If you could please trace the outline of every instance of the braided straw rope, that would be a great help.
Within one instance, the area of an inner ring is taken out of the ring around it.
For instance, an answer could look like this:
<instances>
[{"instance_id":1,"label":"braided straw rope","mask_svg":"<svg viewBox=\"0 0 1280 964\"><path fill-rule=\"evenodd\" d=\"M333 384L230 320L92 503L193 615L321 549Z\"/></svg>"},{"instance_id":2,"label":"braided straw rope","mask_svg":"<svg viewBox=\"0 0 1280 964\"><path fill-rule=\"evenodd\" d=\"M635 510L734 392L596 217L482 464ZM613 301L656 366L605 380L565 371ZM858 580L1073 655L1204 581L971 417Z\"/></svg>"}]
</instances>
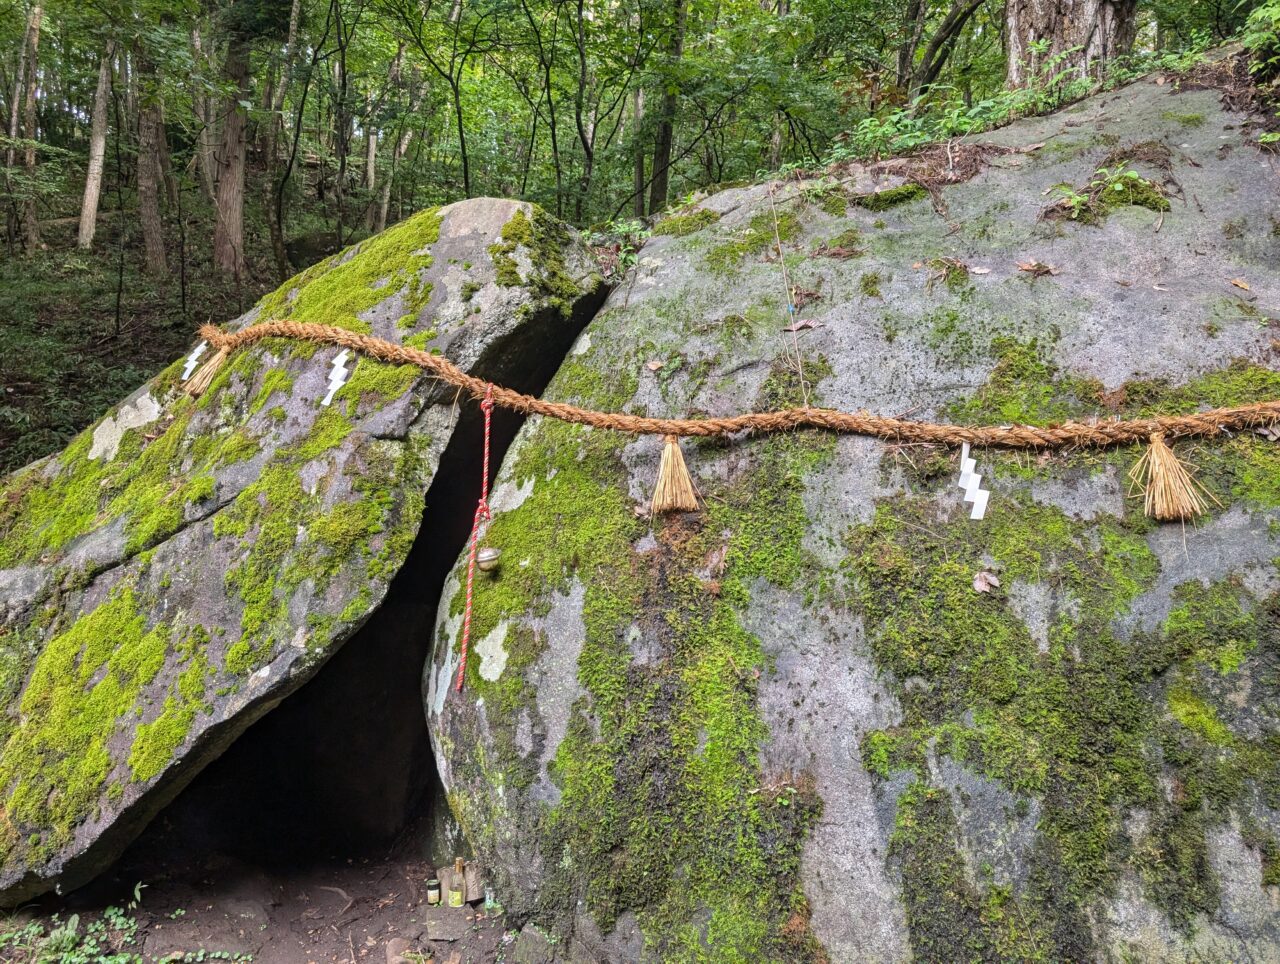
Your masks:
<instances>
[{"instance_id":1,"label":"braided straw rope","mask_svg":"<svg viewBox=\"0 0 1280 964\"><path fill-rule=\"evenodd\" d=\"M1210 410L1194 414L1098 421L1072 421L1050 426L962 426L811 407L805 407L716 418L671 419L592 410L530 396L468 374L442 356L334 326L271 319L229 334L210 324L200 328L200 336L225 355L238 348L268 338L289 338L344 347L384 362L415 365L480 401L490 392L494 405L528 415L538 415L592 427L635 434L712 437L746 432L769 433L809 427L876 438L886 441L1026 449L1058 449L1076 446L1100 447L1148 441L1154 433L1168 438L1210 436L1223 432L1271 425L1280 420L1280 400Z\"/></svg>"}]
</instances>

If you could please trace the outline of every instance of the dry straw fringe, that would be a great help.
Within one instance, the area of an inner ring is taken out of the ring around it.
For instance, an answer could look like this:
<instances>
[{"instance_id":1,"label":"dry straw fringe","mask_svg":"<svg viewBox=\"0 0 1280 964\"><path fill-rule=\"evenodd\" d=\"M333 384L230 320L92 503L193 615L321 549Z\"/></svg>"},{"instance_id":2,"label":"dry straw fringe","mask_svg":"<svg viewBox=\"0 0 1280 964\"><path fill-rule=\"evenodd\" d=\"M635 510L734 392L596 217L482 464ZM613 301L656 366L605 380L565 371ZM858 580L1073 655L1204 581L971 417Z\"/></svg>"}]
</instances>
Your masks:
<instances>
[{"instance_id":1,"label":"dry straw fringe","mask_svg":"<svg viewBox=\"0 0 1280 964\"><path fill-rule=\"evenodd\" d=\"M692 512L698 509L699 505L696 491L676 436L668 434L665 438L651 509L654 514L672 511Z\"/></svg>"},{"instance_id":2,"label":"dry straw fringe","mask_svg":"<svg viewBox=\"0 0 1280 964\"><path fill-rule=\"evenodd\" d=\"M219 347L218 351L199 368L185 384L185 390L192 397L199 397L208 387L228 356L230 348L225 347Z\"/></svg>"},{"instance_id":3,"label":"dry straw fringe","mask_svg":"<svg viewBox=\"0 0 1280 964\"><path fill-rule=\"evenodd\" d=\"M1271 426L1280 421L1280 399L1187 414L1144 418L1065 422L1057 425L960 426L810 407L697 419L661 418L593 410L527 395L466 373L443 356L334 326L272 319L229 334L210 324L202 327L199 334L219 351L187 383L188 392L196 396L206 389L230 351L269 337L289 338L343 347L387 363L414 365L478 400L491 396L494 405L526 415L539 415L606 430L666 436L654 512L670 505L691 512L698 500L676 439L683 437L707 437L813 428L877 438L884 441L1042 450L1087 446L1104 447L1150 441L1151 447L1131 472L1131 479L1144 489L1147 513L1159 519L1187 519L1203 512L1210 495L1171 452L1165 438L1216 436L1224 432Z\"/></svg>"},{"instance_id":4,"label":"dry straw fringe","mask_svg":"<svg viewBox=\"0 0 1280 964\"><path fill-rule=\"evenodd\" d=\"M1186 521L1203 514L1207 508L1206 498L1218 502L1193 476L1187 465L1175 455L1159 432L1151 435L1149 447L1130 471L1129 477L1135 487L1144 492L1144 512L1150 517L1165 521Z\"/></svg>"}]
</instances>

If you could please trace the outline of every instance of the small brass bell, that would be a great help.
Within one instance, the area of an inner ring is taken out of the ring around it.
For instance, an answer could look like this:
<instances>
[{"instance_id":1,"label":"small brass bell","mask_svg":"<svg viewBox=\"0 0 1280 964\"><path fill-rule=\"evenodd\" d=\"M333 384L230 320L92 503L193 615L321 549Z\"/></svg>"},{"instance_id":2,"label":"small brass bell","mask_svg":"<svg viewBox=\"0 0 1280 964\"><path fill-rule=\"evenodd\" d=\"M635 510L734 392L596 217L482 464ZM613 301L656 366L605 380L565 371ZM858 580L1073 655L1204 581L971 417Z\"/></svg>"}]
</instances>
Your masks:
<instances>
[{"instance_id":1,"label":"small brass bell","mask_svg":"<svg viewBox=\"0 0 1280 964\"><path fill-rule=\"evenodd\" d=\"M481 546L478 551L476 558L477 564L480 570L484 572L492 572L498 568L501 553L500 549L490 546Z\"/></svg>"}]
</instances>

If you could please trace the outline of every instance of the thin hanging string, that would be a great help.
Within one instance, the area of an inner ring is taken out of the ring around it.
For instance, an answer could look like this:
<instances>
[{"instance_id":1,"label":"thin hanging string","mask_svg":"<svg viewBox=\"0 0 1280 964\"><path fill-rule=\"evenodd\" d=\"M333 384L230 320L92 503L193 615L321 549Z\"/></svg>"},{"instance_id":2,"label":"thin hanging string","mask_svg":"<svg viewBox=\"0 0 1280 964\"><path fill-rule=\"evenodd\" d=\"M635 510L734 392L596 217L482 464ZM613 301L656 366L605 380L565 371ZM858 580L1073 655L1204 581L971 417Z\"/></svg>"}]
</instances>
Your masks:
<instances>
[{"instance_id":1,"label":"thin hanging string","mask_svg":"<svg viewBox=\"0 0 1280 964\"><path fill-rule=\"evenodd\" d=\"M792 351L802 392L803 407L808 408L810 403L809 388L799 347L795 324L797 320L797 310L794 303L793 290L785 260L780 234L779 224L774 199L774 186L771 185L768 192L777 252L783 280L788 317L787 327L790 331Z\"/></svg>"},{"instance_id":2,"label":"thin hanging string","mask_svg":"<svg viewBox=\"0 0 1280 964\"><path fill-rule=\"evenodd\" d=\"M492 518L487 500L489 485L491 416L494 405L492 386L491 385L480 405L484 415L483 468L481 492L474 517L469 550L464 613L460 653L460 660L455 689L460 693L463 687L468 656L473 604L473 589L479 539L483 524Z\"/></svg>"}]
</instances>

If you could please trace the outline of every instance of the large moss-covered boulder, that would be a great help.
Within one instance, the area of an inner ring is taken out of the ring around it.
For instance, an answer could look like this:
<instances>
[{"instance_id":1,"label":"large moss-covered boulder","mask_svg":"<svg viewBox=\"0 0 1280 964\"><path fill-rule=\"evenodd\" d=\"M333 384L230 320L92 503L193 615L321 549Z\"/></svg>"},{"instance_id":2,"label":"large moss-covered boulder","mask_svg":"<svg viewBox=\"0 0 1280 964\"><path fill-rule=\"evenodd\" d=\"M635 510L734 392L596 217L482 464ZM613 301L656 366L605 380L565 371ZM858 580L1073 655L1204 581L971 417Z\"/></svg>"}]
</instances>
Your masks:
<instances>
[{"instance_id":1,"label":"large moss-covered boulder","mask_svg":"<svg viewBox=\"0 0 1280 964\"><path fill-rule=\"evenodd\" d=\"M1194 525L1153 524L1126 490L1136 451L975 452L991 501L984 520L970 520L955 450L806 432L684 442L703 510L649 518L662 441L534 419L511 447L497 482L489 541L503 550L501 570L478 580L465 691L453 692L463 603L461 565L446 590L424 691L438 761L456 816L495 878L507 911L561 940L521 939L530 955L596 960L1279 960L1280 932L1280 442L1249 432L1177 445L1218 503ZM1280 183L1238 116L1220 108L1218 92L1147 80L980 139L941 146L913 159L839 170L826 177L724 190L657 224L633 281L613 293L551 383L549 397L595 408L667 416L711 416L808 404L958 423L1005 424L1178 412L1280 397L1275 361L1280 310ZM801 307L790 324L783 278Z\"/></svg>"},{"instance_id":2,"label":"large moss-covered boulder","mask_svg":"<svg viewBox=\"0 0 1280 964\"><path fill-rule=\"evenodd\" d=\"M455 393L410 366L394 367L361 357L348 362L351 378L323 408L335 349L277 339L234 354L198 401L181 393L179 361L70 443L66 451L8 477L0 485L0 904L12 904L56 885L74 886L102 867L212 758L252 722L305 682L378 606L423 523L423 495L460 416ZM585 245L541 211L514 202L478 199L423 213L304 272L232 324L233 328L271 317L326 322L441 352L483 377L519 382L558 358L605 292Z\"/></svg>"}]
</instances>

